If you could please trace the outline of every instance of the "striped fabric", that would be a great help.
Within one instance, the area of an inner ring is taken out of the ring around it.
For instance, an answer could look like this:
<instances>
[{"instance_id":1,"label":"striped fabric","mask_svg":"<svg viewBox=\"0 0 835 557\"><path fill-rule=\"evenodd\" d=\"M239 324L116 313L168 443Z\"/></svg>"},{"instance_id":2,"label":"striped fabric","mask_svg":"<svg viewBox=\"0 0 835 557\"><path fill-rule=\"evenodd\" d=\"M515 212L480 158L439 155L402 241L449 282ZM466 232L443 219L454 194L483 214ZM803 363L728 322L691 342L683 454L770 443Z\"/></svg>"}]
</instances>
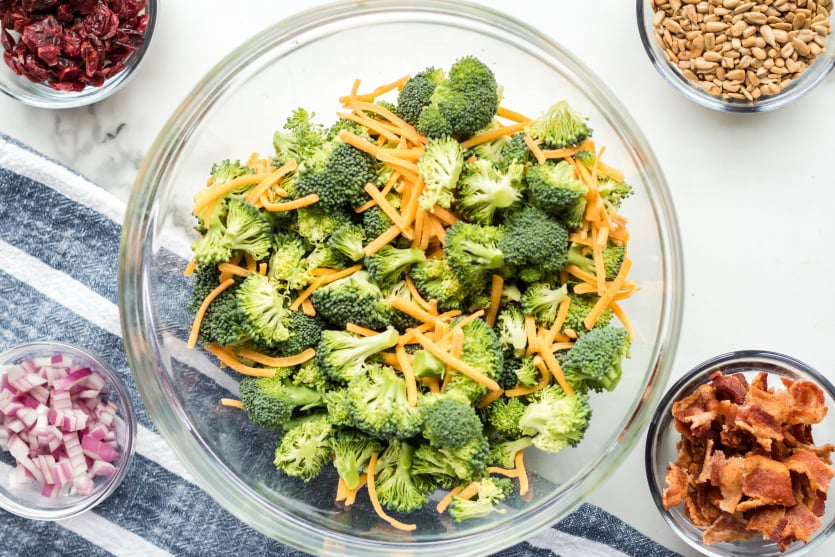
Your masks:
<instances>
[{"instance_id":1,"label":"striped fabric","mask_svg":"<svg viewBox=\"0 0 835 557\"><path fill-rule=\"evenodd\" d=\"M149 556L164 555L202 556L223 554L295 556L303 554L265 537L237 520L203 492L164 442L143 406L128 368L121 337L117 303L117 263L124 204L83 177L0 134L0 352L22 342L50 339L76 344L99 353L117 369L125 381L138 411L139 433L133 465L122 485L104 502L84 515L57 523L27 521L0 510L0 555L122 556L133 555ZM626 555L657 557L673 554L599 508L585 504L554 527L517 546L498 553L501 557L544 556L612 557ZM10 456L0 457L0 474L9 469Z\"/></svg>"}]
</instances>

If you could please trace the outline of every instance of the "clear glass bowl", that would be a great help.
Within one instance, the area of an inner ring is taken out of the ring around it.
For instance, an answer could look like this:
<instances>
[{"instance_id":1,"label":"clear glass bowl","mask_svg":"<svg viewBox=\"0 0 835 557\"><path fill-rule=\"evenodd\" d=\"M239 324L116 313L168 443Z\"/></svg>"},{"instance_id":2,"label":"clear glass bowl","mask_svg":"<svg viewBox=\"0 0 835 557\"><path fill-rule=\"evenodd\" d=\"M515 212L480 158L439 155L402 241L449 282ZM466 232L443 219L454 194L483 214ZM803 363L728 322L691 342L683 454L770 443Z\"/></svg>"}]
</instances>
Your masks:
<instances>
[{"instance_id":1,"label":"clear glass bowl","mask_svg":"<svg viewBox=\"0 0 835 557\"><path fill-rule=\"evenodd\" d=\"M27 105L42 108L57 109L82 107L102 101L120 89L130 80L150 46L155 28L158 9L157 0L147 0L145 12L149 17L144 40L140 48L126 59L125 68L98 87L87 86L80 92L57 91L45 83L35 83L23 76L17 75L0 57L0 92Z\"/></svg>"},{"instance_id":2,"label":"clear glass bowl","mask_svg":"<svg viewBox=\"0 0 835 557\"><path fill-rule=\"evenodd\" d=\"M635 122L600 80L548 36L500 13L472 4L455 1L378 1L337 3L309 11L272 25L229 55L201 81L167 123L143 163L126 214L120 258L120 306L128 358L144 402L159 429L204 488L231 513L268 535L313 554L368 555L408 551L409 555L482 554L517 543L569 513L598 484L617 467L642 432L668 376L679 332L682 298L682 268L677 221L661 169ZM328 475L307 484L279 476L272 464L273 436L248 423L243 412L221 406L218 399L236 392L238 376L218 367L213 359L184 347L193 315L186 310L191 283L182 276L194 237L193 196L204 183L213 162L228 158L246 160L251 152L271 153L273 132L281 127L292 109L305 105L323 122L335 121L339 95L347 94L356 78L372 87L432 65L446 67L465 53L478 56L491 66L504 89L506 106L538 113L563 97L589 117L598 145L606 145L607 163L622 170L637 193L624 203L623 213L630 219L632 278L641 288L639 295L624 303L635 332L635 342L616 391L593 397L594 418L581 446L555 455L526 458L533 483L531 497L503 514L493 513L489 519L454 524L431 509L408 517L419 526L415 532L394 531L378 519L365 498L346 510L333 503L335 478ZM420 48L379 48L387 44L421 44Z\"/></svg>"},{"instance_id":3,"label":"clear glass bowl","mask_svg":"<svg viewBox=\"0 0 835 557\"><path fill-rule=\"evenodd\" d=\"M652 5L653 0L636 0L638 30L645 50L651 62L667 83L671 85L684 96L702 106L721 111L742 113L763 112L780 108L798 99L809 92L826 78L835 66L835 38L830 35L826 48L804 72L778 94L763 96L752 101L727 98L710 94L697 84L686 78L677 66L669 60L667 55L655 36L653 23L654 11Z\"/></svg>"},{"instance_id":4,"label":"clear glass bowl","mask_svg":"<svg viewBox=\"0 0 835 557\"><path fill-rule=\"evenodd\" d=\"M50 358L54 356L69 356L74 365L84 366L99 374L104 380L104 392L108 401L114 402L117 408L113 424L119 449L117 458L111 463L116 467L111 475L94 477L94 486L90 495L63 495L49 498L41 494L40 488L33 485L11 486L9 471L14 465L14 458L3 449L0 459L0 508L25 518L39 520L60 520L78 515L98 505L114 492L124 479L133 457L136 434L136 414L129 395L123 383L114 369L97 355L78 347L58 342L39 341L16 346L0 354L0 376L5 375L5 368L34 358Z\"/></svg>"},{"instance_id":5,"label":"clear glass bowl","mask_svg":"<svg viewBox=\"0 0 835 557\"><path fill-rule=\"evenodd\" d=\"M682 436L676 431L672 414L672 405L677 401L691 394L700 386L708 382L715 371L720 370L726 375L743 372L750 380L759 371L769 372L769 385L780 389L779 378L784 377L794 381L801 380L814 382L822 389L829 412L823 421L813 426L812 433L816 445L835 442L835 386L822 374L804 363L786 355L767 351L743 350L720 355L700 364L686 373L671 386L659 404L648 429L645 453L645 468L651 494L664 519L673 531L687 544L701 553L711 557L755 557L799 556L813 551L835 531L835 506L831 499L827 502L825 515L821 517L821 526L807 543L796 542L781 554L776 544L759 536L746 541L731 543L719 543L707 546L702 541L702 530L695 527L685 513L683 504L666 511L661 503L661 495L666 486L667 463L676 461L678 452L676 444Z\"/></svg>"}]
</instances>

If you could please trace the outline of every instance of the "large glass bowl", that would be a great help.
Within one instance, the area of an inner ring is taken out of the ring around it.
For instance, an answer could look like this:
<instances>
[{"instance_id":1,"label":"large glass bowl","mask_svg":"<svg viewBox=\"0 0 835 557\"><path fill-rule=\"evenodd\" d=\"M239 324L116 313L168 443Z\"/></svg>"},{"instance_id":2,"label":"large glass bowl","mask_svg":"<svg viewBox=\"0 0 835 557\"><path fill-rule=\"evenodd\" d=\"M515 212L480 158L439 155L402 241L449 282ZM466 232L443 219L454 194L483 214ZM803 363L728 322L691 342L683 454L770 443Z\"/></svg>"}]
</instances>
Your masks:
<instances>
[{"instance_id":1,"label":"large glass bowl","mask_svg":"<svg viewBox=\"0 0 835 557\"><path fill-rule=\"evenodd\" d=\"M640 436L668 378L679 332L683 289L681 251L675 215L661 169L636 124L603 83L551 38L507 16L472 4L446 1L413 2L382 0L333 4L312 10L280 22L247 41L212 70L189 95L158 136L142 167L127 210L120 259L120 305L128 358L146 406L165 438L205 489L235 516L266 534L310 553L342 555L392 554L403 550L412 555L486 554L521 541L567 514L618 465ZM532 484L529 496L512 503L507 513L456 524L432 508L408 517L418 525L416 532L398 532L377 518L365 497L346 510L334 503L335 477L328 474L307 484L280 476L272 465L275 436L248 423L242 411L220 405L219 398L237 394L237 376L200 351L185 349L192 313L186 310L191 284L182 274L195 236L191 211L194 193L203 187L212 163L227 158L246 160L251 152L271 153L273 133L298 105L315 111L324 123L334 121L338 96L346 94L357 77L370 87L431 66L447 67L462 54L474 54L489 64L504 87L505 105L537 115L563 97L589 118L598 146L606 145L606 163L622 170L636 194L624 202L622 213L630 219L632 278L642 290L623 304L634 329L635 341L617 390L592 397L594 417L581 446L555 455L526 458Z\"/></svg>"}]
</instances>

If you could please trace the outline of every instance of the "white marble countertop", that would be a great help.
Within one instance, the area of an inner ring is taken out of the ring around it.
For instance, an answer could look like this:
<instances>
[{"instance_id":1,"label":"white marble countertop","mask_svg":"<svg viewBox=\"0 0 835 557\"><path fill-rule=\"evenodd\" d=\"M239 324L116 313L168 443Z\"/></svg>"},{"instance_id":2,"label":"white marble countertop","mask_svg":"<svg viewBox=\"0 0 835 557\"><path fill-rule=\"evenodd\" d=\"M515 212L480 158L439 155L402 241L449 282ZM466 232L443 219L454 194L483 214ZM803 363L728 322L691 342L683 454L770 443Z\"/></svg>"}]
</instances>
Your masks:
<instances>
[{"instance_id":1,"label":"white marble countertop","mask_svg":"<svg viewBox=\"0 0 835 557\"><path fill-rule=\"evenodd\" d=\"M641 127L662 166L676 206L685 254L685 307L681 338L671 379L709 357L735 349L758 348L784 352L809 363L826 374L835 374L835 357L827 344L835 335L835 320L829 314L835 304L827 293L828 279L835 275L835 260L831 256L831 211L835 203L835 74L802 100L775 112L750 115L725 114L698 107L675 92L654 70L642 48L635 23L635 3L627 0L592 0L552 3L530 0L482 1L550 34L589 66L611 89ZM229 10L227 1L161 2L157 30L149 53L130 84L110 98L92 107L58 111L31 108L0 96L0 131L74 168L123 200L127 200L142 158L169 116L207 70L248 36L283 17L322 1L248 0ZM615 473L594 491L589 499L670 548L689 556L694 553L676 539L653 506L644 477L642 440ZM835 554L834 539L816 552L815 557Z\"/></svg>"}]
</instances>

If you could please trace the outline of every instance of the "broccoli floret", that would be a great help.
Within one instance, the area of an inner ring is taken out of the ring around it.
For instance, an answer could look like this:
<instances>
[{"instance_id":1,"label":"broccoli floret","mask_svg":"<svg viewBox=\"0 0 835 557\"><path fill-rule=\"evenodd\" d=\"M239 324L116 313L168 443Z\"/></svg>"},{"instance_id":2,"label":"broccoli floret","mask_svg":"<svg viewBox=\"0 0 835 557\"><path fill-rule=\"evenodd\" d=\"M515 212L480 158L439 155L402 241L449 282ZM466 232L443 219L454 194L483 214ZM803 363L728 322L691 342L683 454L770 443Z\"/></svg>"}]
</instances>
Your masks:
<instances>
[{"instance_id":1,"label":"broccoli floret","mask_svg":"<svg viewBox=\"0 0 835 557\"><path fill-rule=\"evenodd\" d=\"M538 282L530 285L524 292L521 300L522 310L525 315L532 315L538 324L549 327L554 323L560 304L568 295L567 283L553 289L549 283L542 282Z\"/></svg>"},{"instance_id":2,"label":"broccoli floret","mask_svg":"<svg viewBox=\"0 0 835 557\"><path fill-rule=\"evenodd\" d=\"M344 481L349 490L354 490L360 485L360 472L366 470L373 453L381 453L385 447L381 441L353 429L339 430L330 440L330 444L334 457L334 465L339 475Z\"/></svg>"},{"instance_id":3,"label":"broccoli floret","mask_svg":"<svg viewBox=\"0 0 835 557\"><path fill-rule=\"evenodd\" d=\"M331 388L323 393L323 398L327 411L328 418L332 425L339 427L353 427L354 424L347 398L347 387L334 387L332 383Z\"/></svg>"},{"instance_id":4,"label":"broccoli floret","mask_svg":"<svg viewBox=\"0 0 835 557\"><path fill-rule=\"evenodd\" d=\"M389 316L390 325L403 333L406 329L418 326L420 322L412 316L397 309L390 308ZM400 280L393 285L385 289L383 293L386 298L388 305L393 298L400 298L412 303L416 302L408 285L405 280Z\"/></svg>"},{"instance_id":5,"label":"broccoli floret","mask_svg":"<svg viewBox=\"0 0 835 557\"><path fill-rule=\"evenodd\" d=\"M484 435L472 440L460 448L454 449L435 447L428 443L421 444L415 452L413 464L413 474L433 479L438 485L447 486L454 482L469 481L483 476L486 471L490 454L488 440Z\"/></svg>"},{"instance_id":6,"label":"broccoli floret","mask_svg":"<svg viewBox=\"0 0 835 557\"><path fill-rule=\"evenodd\" d=\"M618 384L622 375L622 361L629 356L631 343L628 332L623 328L608 326L593 329L581 335L569 350L558 353L558 359L567 380L576 391L583 392L590 390L599 391L605 390L612 391Z\"/></svg>"},{"instance_id":7,"label":"broccoli floret","mask_svg":"<svg viewBox=\"0 0 835 557\"><path fill-rule=\"evenodd\" d=\"M524 137L524 132L517 132L509 137L506 143L504 144L497 160L493 160L495 165L500 171L505 171L513 163L519 164L527 169L534 159L533 155L526 143Z\"/></svg>"},{"instance_id":8,"label":"broccoli floret","mask_svg":"<svg viewBox=\"0 0 835 557\"><path fill-rule=\"evenodd\" d=\"M283 232L274 236L274 248L269 260L268 271L268 276L279 283L284 284L292 290L300 290L304 288L312 277L310 276L305 259L306 253L306 247L304 239L300 236L291 232Z\"/></svg>"},{"instance_id":9,"label":"broccoli floret","mask_svg":"<svg viewBox=\"0 0 835 557\"><path fill-rule=\"evenodd\" d=\"M315 246L311 252L307 256L305 261L308 272L318 268L344 269L349 261L341 252L328 246L327 244Z\"/></svg>"},{"instance_id":10,"label":"broccoli floret","mask_svg":"<svg viewBox=\"0 0 835 557\"><path fill-rule=\"evenodd\" d=\"M325 212L341 213L360 205L369 199L363 187L369 182L374 182L376 178L375 159L370 155L347 143L337 141L322 147L328 152L319 156L319 160L300 169L295 185L293 194L296 199L311 194L318 194L319 198L315 205Z\"/></svg>"},{"instance_id":11,"label":"broccoli floret","mask_svg":"<svg viewBox=\"0 0 835 557\"><path fill-rule=\"evenodd\" d=\"M563 327L563 331L573 330L577 335L581 335L587 332L584 321L588 314L596 304L599 299L597 295L590 293L581 295L575 294L571 295L571 300ZM593 328L599 328L608 326L614 317L614 313L611 308L606 307L602 312L596 321Z\"/></svg>"},{"instance_id":12,"label":"broccoli floret","mask_svg":"<svg viewBox=\"0 0 835 557\"><path fill-rule=\"evenodd\" d=\"M365 237L365 232L361 226L352 224L344 224L334 231L326 242L326 246L339 252L352 261L360 261L364 256L363 248Z\"/></svg>"},{"instance_id":13,"label":"broccoli floret","mask_svg":"<svg viewBox=\"0 0 835 557\"><path fill-rule=\"evenodd\" d=\"M512 440L506 440L494 441L490 444L488 460L490 466L495 466L505 468L515 468L515 463L516 455L521 451L532 445L532 437L520 437Z\"/></svg>"},{"instance_id":14,"label":"broccoli floret","mask_svg":"<svg viewBox=\"0 0 835 557\"><path fill-rule=\"evenodd\" d=\"M517 358L511 353L505 351L503 359L503 364L501 374L495 379L501 389L506 390L512 389L516 387L518 383L518 378L516 372L517 368L521 365L521 360Z\"/></svg>"},{"instance_id":15,"label":"broccoli floret","mask_svg":"<svg viewBox=\"0 0 835 557\"><path fill-rule=\"evenodd\" d=\"M336 327L342 329L350 322L370 329L379 330L389 325L393 316L392 308L386 304L383 294L379 287L373 283L367 271L361 270L348 276L316 289L311 296L311 302L320 316Z\"/></svg>"},{"instance_id":16,"label":"broccoli floret","mask_svg":"<svg viewBox=\"0 0 835 557\"><path fill-rule=\"evenodd\" d=\"M485 284L485 279L488 274L503 267L505 262L505 257L499 246L503 233L500 228L490 225L481 225L458 221L447 230L445 250L445 256L451 270L461 282L470 286L480 286Z\"/></svg>"},{"instance_id":17,"label":"broccoli floret","mask_svg":"<svg viewBox=\"0 0 835 557\"><path fill-rule=\"evenodd\" d=\"M433 94L437 86L444 82L446 78L443 69L429 67L410 78L403 86L397 97L397 104L395 113L401 118L413 126L417 125L423 110L430 105Z\"/></svg>"},{"instance_id":18,"label":"broccoli floret","mask_svg":"<svg viewBox=\"0 0 835 557\"><path fill-rule=\"evenodd\" d=\"M413 473L413 459L415 452L414 446L404 441L391 441L386 449L380 455L375 467L375 486L380 503L387 508L402 512L410 512L421 508L428 502L430 493L434 488L434 483L418 476Z\"/></svg>"},{"instance_id":19,"label":"broccoli floret","mask_svg":"<svg viewBox=\"0 0 835 557\"><path fill-rule=\"evenodd\" d=\"M422 349L414 351L412 364L413 372L416 377L433 377L438 379L442 379L446 371L446 364L427 351Z\"/></svg>"},{"instance_id":20,"label":"broccoli floret","mask_svg":"<svg viewBox=\"0 0 835 557\"><path fill-rule=\"evenodd\" d=\"M191 298L188 305L188 309L196 312L202 304L204 300L220 283L220 271L217 265L206 265L204 266L197 266L192 275L192 285Z\"/></svg>"},{"instance_id":21,"label":"broccoli floret","mask_svg":"<svg viewBox=\"0 0 835 557\"><path fill-rule=\"evenodd\" d=\"M316 414L302 421L284 434L278 443L275 453L274 464L277 469L290 476L300 478L306 482L311 480L319 474L322 468L329 460L332 454L330 443L332 432L332 427L325 414Z\"/></svg>"},{"instance_id":22,"label":"broccoli floret","mask_svg":"<svg viewBox=\"0 0 835 557\"><path fill-rule=\"evenodd\" d=\"M467 499L457 496L453 496L449 509L450 516L457 522L477 518L483 518L494 512L505 514L507 509L497 509L496 505L500 504L513 490L511 479L489 476L479 481L479 487L477 495L471 499Z\"/></svg>"},{"instance_id":23,"label":"broccoli floret","mask_svg":"<svg viewBox=\"0 0 835 557\"><path fill-rule=\"evenodd\" d=\"M323 398L323 402L327 407L327 402L324 397L330 390L334 388L329 376L317 365L315 359L310 359L297 367L292 375L292 381L294 384L301 385L308 387L322 393Z\"/></svg>"},{"instance_id":24,"label":"broccoli floret","mask_svg":"<svg viewBox=\"0 0 835 557\"><path fill-rule=\"evenodd\" d=\"M226 183L238 177L254 173L252 169L242 164L239 160L233 161L226 159L216 163L211 166L212 185L217 185ZM254 186L246 186L229 192L233 195L241 195Z\"/></svg>"},{"instance_id":25,"label":"broccoli floret","mask_svg":"<svg viewBox=\"0 0 835 557\"><path fill-rule=\"evenodd\" d=\"M295 384L277 374L275 377L245 377L240 380L239 385L240 399L250 421L261 427L268 429L278 429L284 427L291 418L295 410L304 411L324 405L322 396L318 391L302 385Z\"/></svg>"},{"instance_id":26,"label":"broccoli floret","mask_svg":"<svg viewBox=\"0 0 835 557\"><path fill-rule=\"evenodd\" d=\"M217 344L221 346L240 345L250 340L244 329L241 315L238 310L238 303L236 293L241 280L236 278L236 283L222 291L208 306L201 322L198 339L202 345Z\"/></svg>"},{"instance_id":27,"label":"broccoli floret","mask_svg":"<svg viewBox=\"0 0 835 557\"><path fill-rule=\"evenodd\" d=\"M237 197L230 197L224 202L218 202L209 223L206 234L192 245L196 262L200 265L218 264L230 260L234 252L239 250L248 252L257 260L265 259L269 254L272 247L272 229L269 221L251 204Z\"/></svg>"},{"instance_id":28,"label":"broccoli floret","mask_svg":"<svg viewBox=\"0 0 835 557\"><path fill-rule=\"evenodd\" d=\"M496 113L499 101L498 86L492 70L480 60L472 56L465 56L453 63L446 79L435 87L430 100L430 104L421 110L416 127L419 132L431 138L435 138L450 135L464 137L469 136L486 127L492 120Z\"/></svg>"},{"instance_id":29,"label":"broccoli floret","mask_svg":"<svg viewBox=\"0 0 835 557\"><path fill-rule=\"evenodd\" d=\"M364 367L352 377L348 385L347 399L355 427L379 439L407 439L419 433L422 427L422 415L416 406L409 405L405 380L388 366L374 362L367 362Z\"/></svg>"},{"instance_id":30,"label":"broccoli floret","mask_svg":"<svg viewBox=\"0 0 835 557\"><path fill-rule=\"evenodd\" d=\"M276 352L281 356L290 356L298 354L309 348L317 346L320 342L323 329L323 323L320 318L307 315L301 312L292 310L288 312L286 320L289 336L285 340L275 343L274 347Z\"/></svg>"},{"instance_id":31,"label":"broccoli floret","mask_svg":"<svg viewBox=\"0 0 835 557\"><path fill-rule=\"evenodd\" d=\"M502 134L491 140L480 143L466 152L465 158L472 156L478 159L485 159L495 165L502 163L503 159L501 154L505 147L510 142L510 136ZM479 131L478 135L501 127L496 120L490 122L487 127ZM505 163L503 170L508 166Z\"/></svg>"},{"instance_id":32,"label":"broccoli floret","mask_svg":"<svg viewBox=\"0 0 835 557\"><path fill-rule=\"evenodd\" d=\"M327 130L325 133L325 137L326 141L331 141L335 140L341 131L344 130L348 131L358 136L368 139L369 137L367 128L361 124L346 118L338 118Z\"/></svg>"},{"instance_id":33,"label":"broccoli floret","mask_svg":"<svg viewBox=\"0 0 835 557\"><path fill-rule=\"evenodd\" d=\"M328 213L319 208L318 203L313 205L300 208L294 211L297 215L297 232L309 242L314 245L321 245L342 225L350 223L350 219L346 213Z\"/></svg>"},{"instance_id":34,"label":"broccoli floret","mask_svg":"<svg viewBox=\"0 0 835 557\"><path fill-rule=\"evenodd\" d=\"M325 130L322 125L313 122L314 113L309 112L303 108L296 108L286 121L283 127L286 132L275 131L273 138L273 145L275 149L275 158L273 164L277 167L282 165L292 158L300 165L311 157L323 146Z\"/></svg>"},{"instance_id":35,"label":"broccoli floret","mask_svg":"<svg viewBox=\"0 0 835 557\"><path fill-rule=\"evenodd\" d=\"M389 288L399 281L405 270L410 266L426 260L425 251L415 248L399 248L389 245L385 245L372 255L365 258L365 266L371 278L382 288Z\"/></svg>"},{"instance_id":36,"label":"broccoli floret","mask_svg":"<svg viewBox=\"0 0 835 557\"><path fill-rule=\"evenodd\" d=\"M536 206L550 215L563 219L569 228L578 228L582 226L582 220L586 205L586 197L589 190L584 183L574 178L574 167L566 161L560 161L556 164L548 162L534 165L526 173L526 179L530 201Z\"/></svg>"},{"instance_id":37,"label":"broccoli floret","mask_svg":"<svg viewBox=\"0 0 835 557\"><path fill-rule=\"evenodd\" d=\"M463 326L464 340L461 356L462 360L482 373L489 378L496 380L502 374L504 361L501 345L494 330L482 319L475 319ZM462 374L455 374L447 386L446 393L463 398L473 403L482 397L488 389L474 380ZM455 326L456 320L451 324Z\"/></svg>"},{"instance_id":38,"label":"broccoli floret","mask_svg":"<svg viewBox=\"0 0 835 557\"><path fill-rule=\"evenodd\" d=\"M515 440L523 436L519 426L519 420L527 407L519 397L501 397L485 408L485 418L493 433L504 440Z\"/></svg>"},{"instance_id":39,"label":"broccoli floret","mask_svg":"<svg viewBox=\"0 0 835 557\"><path fill-rule=\"evenodd\" d=\"M524 169L522 165L515 163L510 164L506 171L498 171L488 159L479 159L473 162L465 163L463 172L459 181L456 195L457 203L457 208L469 221L484 224L491 224L496 213L510 208L521 200L523 184L522 179Z\"/></svg>"},{"instance_id":40,"label":"broccoli floret","mask_svg":"<svg viewBox=\"0 0 835 557\"><path fill-rule=\"evenodd\" d=\"M574 155L575 159L579 161L588 168L592 168L596 161L596 153L591 150L583 150L578 152Z\"/></svg>"},{"instance_id":41,"label":"broccoli floret","mask_svg":"<svg viewBox=\"0 0 835 557\"><path fill-rule=\"evenodd\" d=\"M365 337L341 330L324 330L320 342L317 347L315 359L317 364L331 380L340 383L348 383L363 370L366 360L375 354L395 345L399 337L398 331L390 327L384 332L374 335Z\"/></svg>"},{"instance_id":42,"label":"broccoli floret","mask_svg":"<svg viewBox=\"0 0 835 557\"><path fill-rule=\"evenodd\" d=\"M375 205L363 212L362 221L362 225L365 235L366 241L369 242L378 237L390 228L394 223L379 206Z\"/></svg>"},{"instance_id":43,"label":"broccoli floret","mask_svg":"<svg viewBox=\"0 0 835 557\"><path fill-rule=\"evenodd\" d=\"M427 439L432 446L441 448L458 449L473 440L483 436L483 425L474 408L468 401L449 395L428 394L422 397L419 405L423 415L423 437Z\"/></svg>"},{"instance_id":44,"label":"broccoli floret","mask_svg":"<svg viewBox=\"0 0 835 557\"><path fill-rule=\"evenodd\" d=\"M411 267L409 275L413 280L417 289L426 300L437 299L439 311L446 311L462 309L469 290L451 270L446 259L427 259Z\"/></svg>"},{"instance_id":45,"label":"broccoli floret","mask_svg":"<svg viewBox=\"0 0 835 557\"><path fill-rule=\"evenodd\" d=\"M532 357L523 357L515 368L515 374L517 383L525 387L532 387L537 385L540 380L540 372Z\"/></svg>"},{"instance_id":46,"label":"broccoli floret","mask_svg":"<svg viewBox=\"0 0 835 557\"><path fill-rule=\"evenodd\" d=\"M521 357L526 353L528 341L525 322L525 317L519 305L514 303L506 306L498 313L495 327L499 340L502 345L504 350L511 353L517 357Z\"/></svg>"},{"instance_id":47,"label":"broccoli floret","mask_svg":"<svg viewBox=\"0 0 835 557\"><path fill-rule=\"evenodd\" d=\"M425 186L419 200L420 208L431 212L436 204L444 208L449 208L454 200L454 192L464 165L463 150L457 140L447 137L431 139L425 147L425 151L417 161L419 175L423 178Z\"/></svg>"},{"instance_id":48,"label":"broccoli floret","mask_svg":"<svg viewBox=\"0 0 835 557\"><path fill-rule=\"evenodd\" d=\"M519 428L523 435L531 436L534 446L544 451L554 453L568 446L576 447L582 439L589 424L591 410L587 394L580 392L568 395L557 385L550 385L544 389L535 392L533 396L534 400L529 403L519 420Z\"/></svg>"},{"instance_id":49,"label":"broccoli floret","mask_svg":"<svg viewBox=\"0 0 835 557\"><path fill-rule=\"evenodd\" d=\"M289 321L290 310L287 303L288 299L286 295L280 291L277 284L266 276L252 272L245 278L237 289L236 296L238 309L241 315L241 324L243 329L249 337L255 341L268 347L274 347L279 343L290 338Z\"/></svg>"},{"instance_id":50,"label":"broccoli floret","mask_svg":"<svg viewBox=\"0 0 835 557\"><path fill-rule=\"evenodd\" d=\"M529 127L528 131L533 138L541 140L547 147L556 149L570 147L580 143L592 134L592 130L587 125L586 118L569 105L567 101L563 100L554 104Z\"/></svg>"},{"instance_id":51,"label":"broccoli floret","mask_svg":"<svg viewBox=\"0 0 835 557\"><path fill-rule=\"evenodd\" d=\"M618 273L623 262L625 254L625 247L622 245L610 244L602 249L603 262L605 274L607 280L613 280ZM579 244L573 243L569 248L567 255L568 263L576 265L584 271L595 276L597 275L595 264L591 252L586 253L587 247Z\"/></svg>"},{"instance_id":52,"label":"broccoli floret","mask_svg":"<svg viewBox=\"0 0 835 557\"><path fill-rule=\"evenodd\" d=\"M567 256L569 241L568 231L561 223L534 207L527 207L508 215L504 225L504 234L497 245L504 255L505 263L520 268L533 268L548 275L563 269L567 263Z\"/></svg>"},{"instance_id":53,"label":"broccoli floret","mask_svg":"<svg viewBox=\"0 0 835 557\"><path fill-rule=\"evenodd\" d=\"M620 208L624 199L630 197L634 194L634 190L631 185L613 180L609 179L600 179L598 186L598 192L605 204L609 212L613 212Z\"/></svg>"}]
</instances>

